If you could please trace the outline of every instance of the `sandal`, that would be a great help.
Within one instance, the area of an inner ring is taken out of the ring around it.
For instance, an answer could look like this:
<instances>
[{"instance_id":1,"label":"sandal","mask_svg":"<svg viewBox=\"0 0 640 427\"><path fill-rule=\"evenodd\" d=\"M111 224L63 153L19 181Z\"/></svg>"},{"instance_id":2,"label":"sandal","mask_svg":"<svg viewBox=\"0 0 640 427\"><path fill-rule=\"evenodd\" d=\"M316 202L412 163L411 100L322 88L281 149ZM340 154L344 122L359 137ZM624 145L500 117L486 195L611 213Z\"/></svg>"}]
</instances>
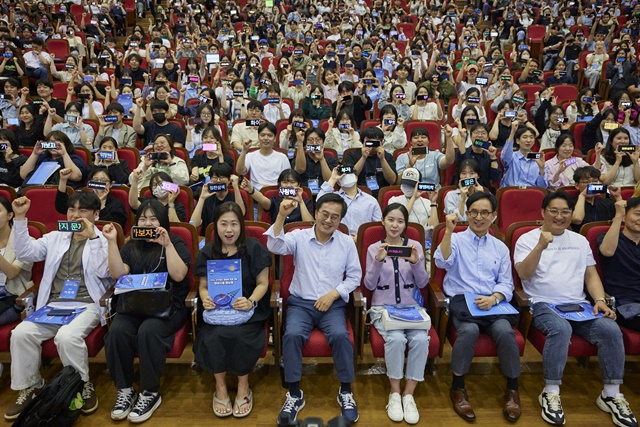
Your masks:
<instances>
[{"instance_id":1,"label":"sandal","mask_svg":"<svg viewBox=\"0 0 640 427\"><path fill-rule=\"evenodd\" d=\"M239 411L244 405L248 405L249 407L248 411L244 413L233 411L233 416L237 418L242 418L247 416L251 413L253 405L252 395L252 391L250 389L250 392L248 396L247 396L242 400L235 399L235 405L237 405Z\"/></svg>"},{"instance_id":2,"label":"sandal","mask_svg":"<svg viewBox=\"0 0 640 427\"><path fill-rule=\"evenodd\" d=\"M230 396L223 400L217 398L215 393L214 391L213 398L213 406L212 404L214 414L220 418L224 418L232 415L233 413L233 409L228 409L228 405L231 403ZM229 412L218 412L215 405L216 403L225 406L225 411L229 410L227 411Z\"/></svg>"}]
</instances>

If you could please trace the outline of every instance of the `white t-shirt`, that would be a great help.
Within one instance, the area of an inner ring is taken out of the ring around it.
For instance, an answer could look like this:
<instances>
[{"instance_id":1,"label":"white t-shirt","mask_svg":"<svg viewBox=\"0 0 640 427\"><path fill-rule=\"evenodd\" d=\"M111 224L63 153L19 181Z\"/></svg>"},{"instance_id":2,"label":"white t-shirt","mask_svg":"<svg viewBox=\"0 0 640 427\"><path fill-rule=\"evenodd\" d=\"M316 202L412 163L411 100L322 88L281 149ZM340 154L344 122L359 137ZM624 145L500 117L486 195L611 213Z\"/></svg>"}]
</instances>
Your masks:
<instances>
[{"instance_id":1,"label":"white t-shirt","mask_svg":"<svg viewBox=\"0 0 640 427\"><path fill-rule=\"evenodd\" d=\"M584 236L566 229L561 236L553 236L553 240L542 253L539 263L534 274L527 280L522 281L523 288L526 293L534 302L563 303L569 303L586 302L586 298L584 280L586 268L596 264L588 241ZM514 265L524 260L538 243L541 233L541 229L535 229L521 236L517 242L514 255Z\"/></svg>"},{"instance_id":2,"label":"white t-shirt","mask_svg":"<svg viewBox=\"0 0 640 427\"><path fill-rule=\"evenodd\" d=\"M282 171L291 168L288 158L285 154L275 151L268 156L264 156L258 151L247 153L245 161L245 165L250 174L250 180L253 187L259 191L264 185L277 185L277 179Z\"/></svg>"}]
</instances>

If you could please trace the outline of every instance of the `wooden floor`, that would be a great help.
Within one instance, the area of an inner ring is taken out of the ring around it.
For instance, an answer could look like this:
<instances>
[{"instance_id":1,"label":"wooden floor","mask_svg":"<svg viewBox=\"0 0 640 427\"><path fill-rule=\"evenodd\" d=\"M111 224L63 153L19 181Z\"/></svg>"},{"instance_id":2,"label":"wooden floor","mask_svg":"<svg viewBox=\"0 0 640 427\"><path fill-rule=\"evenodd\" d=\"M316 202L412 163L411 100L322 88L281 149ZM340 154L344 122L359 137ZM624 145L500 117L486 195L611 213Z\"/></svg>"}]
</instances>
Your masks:
<instances>
[{"instance_id":1,"label":"wooden floor","mask_svg":"<svg viewBox=\"0 0 640 427\"><path fill-rule=\"evenodd\" d=\"M213 415L211 407L213 388L212 375L191 369L192 352L189 346L180 360L168 361L161 389L163 403L146 426L175 426L183 423L187 426L274 426L286 391L281 388L279 369L272 365L273 357L267 357L264 365L258 365L249 378L255 399L253 412L245 419L218 419ZM613 426L610 416L599 410L594 402L602 388L597 361L593 359L586 367L579 366L573 358L567 364L561 393L568 426ZM510 425L501 415L502 399L505 384L496 359L477 359L466 381L471 401L477 416L476 426L495 426ZM385 410L389 389L383 362L372 357L369 347L365 347L365 361L360 366L353 389L360 413L360 420L356 426L398 426L387 418ZM426 381L418 386L415 397L421 416L420 426L463 426L468 424L460 419L452 410L448 395L451 378L448 362L452 348L446 343L444 357L438 361L434 374L426 377ZM303 369L304 378L301 385L306 397L306 406L300 414L301 418L315 416L322 417L326 422L340 413L336 398L338 383L331 365L317 360L308 360ZM541 357L528 342L522 362L520 385L523 414L517 426L542 426L547 425L541 418L537 397L543 385ZM91 364L91 376L97 390L100 407L94 415L80 418L77 426L105 426L130 424L112 422L109 413L115 399L115 390L107 371L103 351ZM640 358L629 358L626 366L625 385L621 388L633 408L640 416ZM4 411L16 397L16 393L9 388L9 355L1 355L0 360L5 363L5 370L0 381L0 410ZM51 379L60 369L59 359L42 369L45 379Z\"/></svg>"}]
</instances>

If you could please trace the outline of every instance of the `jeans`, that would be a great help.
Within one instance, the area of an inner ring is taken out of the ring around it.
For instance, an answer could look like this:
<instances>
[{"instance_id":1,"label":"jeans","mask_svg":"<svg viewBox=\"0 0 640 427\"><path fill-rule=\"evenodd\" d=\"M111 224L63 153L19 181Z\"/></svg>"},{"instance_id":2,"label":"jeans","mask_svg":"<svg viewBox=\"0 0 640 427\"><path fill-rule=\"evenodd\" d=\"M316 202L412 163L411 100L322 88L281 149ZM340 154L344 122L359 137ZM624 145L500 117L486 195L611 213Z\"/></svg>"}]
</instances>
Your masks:
<instances>
[{"instance_id":1,"label":"jeans","mask_svg":"<svg viewBox=\"0 0 640 427\"><path fill-rule=\"evenodd\" d=\"M374 321L374 326L384 340L385 360L387 372L387 376L392 379L402 379L405 354L405 350L407 343L409 349L407 358L406 377L407 380L424 381L424 373L428 356L430 338L427 330L421 329L394 330L386 331L383 326L381 320Z\"/></svg>"},{"instance_id":2,"label":"jeans","mask_svg":"<svg viewBox=\"0 0 640 427\"><path fill-rule=\"evenodd\" d=\"M544 303L536 303L533 307L533 326L546 335L546 340L543 351L543 374L546 385L560 385L568 354L568 350L572 333L576 334L598 347L598 359L604 384L623 384L623 378L625 358L622 334L616 322L612 319L603 317L598 319L581 322L569 321L560 317Z\"/></svg>"},{"instance_id":3,"label":"jeans","mask_svg":"<svg viewBox=\"0 0 640 427\"><path fill-rule=\"evenodd\" d=\"M26 68L26 73L28 77L31 77L43 80L48 80L48 70L44 67L40 67L38 68Z\"/></svg>"},{"instance_id":4,"label":"jeans","mask_svg":"<svg viewBox=\"0 0 640 427\"><path fill-rule=\"evenodd\" d=\"M487 334L492 338L496 345L501 369L504 376L508 378L517 378L520 374L520 358L519 349L515 337L515 332L507 319L501 319L487 326L481 326L475 323L469 322L463 322L452 316L451 319L456 330L457 338L453 346L451 361L451 369L455 374L464 375L468 373L472 361L477 340L481 331Z\"/></svg>"}]
</instances>

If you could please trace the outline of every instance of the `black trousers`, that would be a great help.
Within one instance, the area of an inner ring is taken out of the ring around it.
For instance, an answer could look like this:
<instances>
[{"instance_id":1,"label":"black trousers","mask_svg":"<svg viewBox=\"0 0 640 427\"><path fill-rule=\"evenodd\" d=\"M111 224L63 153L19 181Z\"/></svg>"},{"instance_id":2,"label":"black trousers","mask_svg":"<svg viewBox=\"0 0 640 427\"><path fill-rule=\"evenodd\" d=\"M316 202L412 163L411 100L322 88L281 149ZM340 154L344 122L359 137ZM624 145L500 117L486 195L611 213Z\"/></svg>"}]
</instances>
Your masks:
<instances>
[{"instance_id":1,"label":"black trousers","mask_svg":"<svg viewBox=\"0 0 640 427\"><path fill-rule=\"evenodd\" d=\"M184 324L188 311L184 309L175 311L171 319L140 318L133 316L121 314L117 314L114 318L105 337L105 347L107 366L115 386L119 389L133 387L134 367L134 358L137 351L140 364L140 387L142 391L159 392L160 379L166 360L166 354L173 346L175 333Z\"/></svg>"}]
</instances>

